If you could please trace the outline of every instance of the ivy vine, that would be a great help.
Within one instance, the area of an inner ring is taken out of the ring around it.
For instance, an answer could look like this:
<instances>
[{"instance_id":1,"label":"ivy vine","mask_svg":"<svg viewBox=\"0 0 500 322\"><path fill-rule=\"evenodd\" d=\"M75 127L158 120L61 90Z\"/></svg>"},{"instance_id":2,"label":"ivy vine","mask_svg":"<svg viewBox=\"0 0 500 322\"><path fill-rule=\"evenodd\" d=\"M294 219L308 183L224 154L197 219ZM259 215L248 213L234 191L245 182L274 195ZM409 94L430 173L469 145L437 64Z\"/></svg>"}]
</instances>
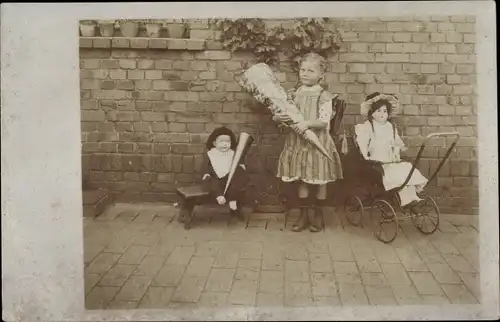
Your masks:
<instances>
[{"instance_id":1,"label":"ivy vine","mask_svg":"<svg viewBox=\"0 0 500 322\"><path fill-rule=\"evenodd\" d=\"M278 52L283 52L291 60L297 62L301 55L311 52L315 52L326 57L331 54L335 54L340 49L340 45L342 41L340 33L336 30L330 27L328 18L316 19L312 18L300 19L296 19L291 28L286 28L279 26L271 28L267 28L263 19L257 18L244 18L235 20L225 19L216 21L217 26L222 30L220 39L224 48L231 51L242 51L253 52L259 62L264 62L271 65L279 62Z\"/></svg>"}]
</instances>

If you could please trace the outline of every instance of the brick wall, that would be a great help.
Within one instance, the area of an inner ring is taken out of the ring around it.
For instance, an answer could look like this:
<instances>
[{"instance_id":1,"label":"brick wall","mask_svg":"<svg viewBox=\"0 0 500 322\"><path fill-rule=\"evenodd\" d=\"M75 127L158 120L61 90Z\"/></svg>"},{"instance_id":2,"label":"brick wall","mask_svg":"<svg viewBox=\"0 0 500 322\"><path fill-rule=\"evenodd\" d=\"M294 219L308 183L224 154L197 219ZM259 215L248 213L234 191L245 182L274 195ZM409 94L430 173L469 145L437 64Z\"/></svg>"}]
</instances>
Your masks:
<instances>
[{"instance_id":1,"label":"brick wall","mask_svg":"<svg viewBox=\"0 0 500 322\"><path fill-rule=\"evenodd\" d=\"M257 136L257 140L248 158L249 170L252 174L252 194L262 204L276 204L278 188L275 176L277 159L284 140L267 111L258 106L251 96L240 88L235 79L247 67L256 61L249 53L231 53L223 50L216 39L220 31L205 21L191 22L191 38L207 38L204 51L199 41L127 39L80 39L81 79L82 141L84 184L90 188L106 188L115 194L117 200L140 201L172 200L176 186L192 184L200 180L199 167L206 137L215 127L225 125L236 131L246 131ZM349 103L345 124L351 125L364 121L359 115L359 104L368 93L378 91L397 94L403 106L403 113L395 119L404 140L411 147L409 154L414 155L424 136L435 131L458 131L463 137L430 190L438 197L442 212L477 213L478 201L477 169L475 17L448 17L407 17L384 19L341 19L336 21L343 35L344 45L339 54L331 58L327 79L329 90L340 95ZM420 168L425 173L436 164L436 160L445 150L437 140L426 151ZM285 59L275 71L285 88L293 87L298 79ZM270 25L284 22L271 20Z\"/></svg>"}]
</instances>

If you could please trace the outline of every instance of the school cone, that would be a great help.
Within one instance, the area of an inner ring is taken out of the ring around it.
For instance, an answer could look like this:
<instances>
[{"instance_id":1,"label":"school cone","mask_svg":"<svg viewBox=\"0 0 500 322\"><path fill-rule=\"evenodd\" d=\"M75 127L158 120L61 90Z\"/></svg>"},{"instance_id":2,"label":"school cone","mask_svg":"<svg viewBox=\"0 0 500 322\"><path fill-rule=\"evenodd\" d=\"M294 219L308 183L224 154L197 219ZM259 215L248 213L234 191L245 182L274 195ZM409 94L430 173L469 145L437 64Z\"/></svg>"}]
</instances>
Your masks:
<instances>
[{"instance_id":1,"label":"school cone","mask_svg":"<svg viewBox=\"0 0 500 322\"><path fill-rule=\"evenodd\" d=\"M254 140L254 137L248 134L249 133L242 132L239 137L238 142L228 175L228 179L224 191L224 195L225 195L229 187L233 177L239 164L245 157L248 151Z\"/></svg>"}]
</instances>

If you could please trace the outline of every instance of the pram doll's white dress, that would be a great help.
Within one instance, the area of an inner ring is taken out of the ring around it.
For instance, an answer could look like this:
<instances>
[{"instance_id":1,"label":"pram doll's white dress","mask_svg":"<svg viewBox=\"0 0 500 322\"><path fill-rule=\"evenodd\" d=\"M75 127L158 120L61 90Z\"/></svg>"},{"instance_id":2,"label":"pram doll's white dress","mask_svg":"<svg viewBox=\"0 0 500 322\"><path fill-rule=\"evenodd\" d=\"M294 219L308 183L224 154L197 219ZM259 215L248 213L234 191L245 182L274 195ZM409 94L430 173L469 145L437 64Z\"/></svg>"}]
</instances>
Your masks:
<instances>
[{"instance_id":1,"label":"pram doll's white dress","mask_svg":"<svg viewBox=\"0 0 500 322\"><path fill-rule=\"evenodd\" d=\"M356 141L359 147L361 153L366 160L380 161L384 170L383 183L385 189L390 190L403 184L412 168L412 163L401 161L400 154L401 149L404 149L404 143L391 122L381 123L367 121L355 126ZM402 207L412 202L420 200L416 193L421 191L428 181L421 173L418 169L415 169L411 178L403 189L399 193Z\"/></svg>"}]
</instances>

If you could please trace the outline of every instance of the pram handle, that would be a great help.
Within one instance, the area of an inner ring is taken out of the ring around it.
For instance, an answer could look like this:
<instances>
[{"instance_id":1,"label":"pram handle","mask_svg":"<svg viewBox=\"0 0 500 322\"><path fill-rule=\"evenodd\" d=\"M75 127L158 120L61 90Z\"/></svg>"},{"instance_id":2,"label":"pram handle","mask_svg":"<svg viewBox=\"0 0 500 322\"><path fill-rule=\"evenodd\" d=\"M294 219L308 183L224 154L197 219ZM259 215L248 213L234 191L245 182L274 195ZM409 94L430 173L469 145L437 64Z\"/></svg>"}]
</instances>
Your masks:
<instances>
[{"instance_id":1,"label":"pram handle","mask_svg":"<svg viewBox=\"0 0 500 322\"><path fill-rule=\"evenodd\" d=\"M445 155L441 161L432 175L428 178L428 183L432 181L436 176L439 171L442 167L454 148L457 144L460 138L460 134L457 132L439 132L437 133L432 133L426 136L418 152L416 159L412 163L412 167L406 179L402 185L394 189L394 190L398 192L405 187L411 178L421 158L422 153L425 148L427 142L431 139L435 137L447 137L454 136L455 138L453 142L448 149Z\"/></svg>"},{"instance_id":2,"label":"pram handle","mask_svg":"<svg viewBox=\"0 0 500 322\"><path fill-rule=\"evenodd\" d=\"M460 138L460 134L457 132L440 132L436 133L432 133L426 136L423 143L424 146L426 142L432 138L437 137L444 137L455 136L455 140L453 141L457 142Z\"/></svg>"}]
</instances>

